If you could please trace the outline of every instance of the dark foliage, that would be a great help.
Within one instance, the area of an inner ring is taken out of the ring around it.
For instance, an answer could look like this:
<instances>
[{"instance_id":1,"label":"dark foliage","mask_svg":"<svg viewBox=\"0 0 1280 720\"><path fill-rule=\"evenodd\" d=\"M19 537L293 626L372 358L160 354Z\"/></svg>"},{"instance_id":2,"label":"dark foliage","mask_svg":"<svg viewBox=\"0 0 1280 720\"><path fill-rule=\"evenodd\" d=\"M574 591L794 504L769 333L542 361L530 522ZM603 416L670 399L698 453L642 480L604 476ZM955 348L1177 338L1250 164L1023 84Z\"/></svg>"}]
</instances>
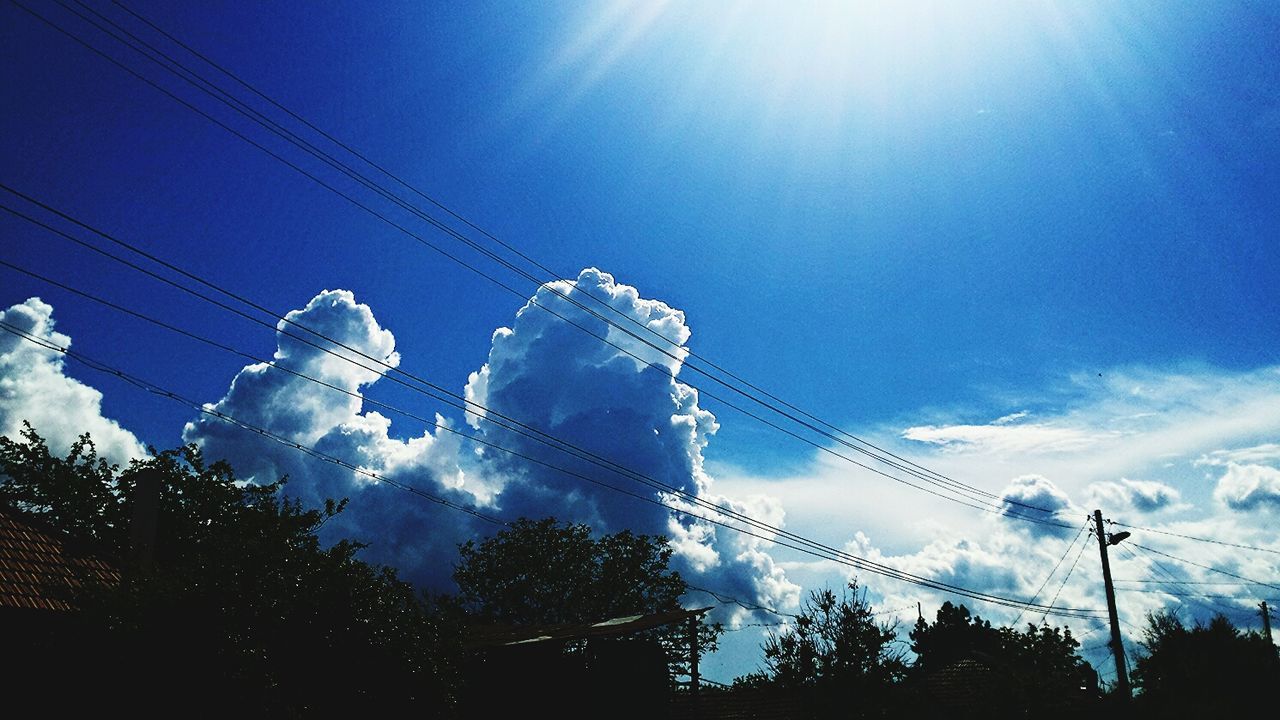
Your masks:
<instances>
[{"instance_id":1,"label":"dark foliage","mask_svg":"<svg viewBox=\"0 0 1280 720\"><path fill-rule=\"evenodd\" d=\"M893 687L905 673L904 650L896 646L896 623L877 623L873 609L855 581L848 584L838 597L830 588L812 592L789 628L769 635L763 646L766 670L734 681L737 687L775 687L782 691L797 692L803 697L807 715L825 717L836 711L843 716L878 716L888 707Z\"/></svg>"},{"instance_id":2,"label":"dark foliage","mask_svg":"<svg viewBox=\"0 0 1280 720\"><path fill-rule=\"evenodd\" d=\"M468 541L459 547L459 560L453 572L463 607L480 621L508 625L552 624L596 621L614 617L679 609L679 597L686 591L682 578L668 567L672 551L663 537L636 535L627 531L595 538L587 525L562 523L552 518L537 520L521 519L483 542Z\"/></svg>"},{"instance_id":3,"label":"dark foliage","mask_svg":"<svg viewBox=\"0 0 1280 720\"><path fill-rule=\"evenodd\" d=\"M668 568L672 551L665 538L623 532L595 537L587 525L565 523L550 518L539 520L521 519L483 542L468 541L460 546L454 577L459 589L458 601L471 624L513 626L598 622L605 619L678 610L686 586L679 573ZM671 627L653 634L667 650L673 673L687 673L687 633L684 627ZM704 652L714 650L719 628L702 624L700 638Z\"/></svg>"},{"instance_id":4,"label":"dark foliage","mask_svg":"<svg viewBox=\"0 0 1280 720\"><path fill-rule=\"evenodd\" d=\"M1241 632L1224 616L1218 615L1208 623L1187 627L1173 612L1164 611L1148 615L1141 652L1136 659L1133 680L1137 693L1137 704L1151 716L1218 717L1254 710L1258 706L1260 694L1275 687L1280 678L1280 664L1274 646L1257 632Z\"/></svg>"},{"instance_id":5,"label":"dark foliage","mask_svg":"<svg viewBox=\"0 0 1280 720\"><path fill-rule=\"evenodd\" d=\"M442 629L429 605L389 568L372 566L355 558L360 545L344 541L324 549L314 531L343 506L329 501L323 510L306 509L280 495L281 481L267 486L239 482L225 463L206 464L195 445L162 452L122 470L97 457L91 440L84 435L65 458L55 457L34 430L27 428L22 443L0 437L0 502L39 525L64 533L70 545L128 567L130 520L138 478L145 472L157 473L161 480L153 572L131 576L118 588L94 588L74 599L83 611L46 637L32 637L33 651L61 658L56 676L33 670L32 679L77 688L62 701L80 696L97 710L129 703L148 709L203 714L214 710L273 716L312 716L344 711L413 708L426 715L449 714L456 639Z\"/></svg>"},{"instance_id":6,"label":"dark foliage","mask_svg":"<svg viewBox=\"0 0 1280 720\"><path fill-rule=\"evenodd\" d=\"M910 674L915 698L922 701L934 700L938 704L961 701L975 694L982 697L984 710L1008 714L1026 714L1043 717L1066 716L1095 700L1096 676L1091 667L1077 654L1078 643L1068 629L1028 624L1023 631L1007 627L993 627L991 623L971 614L964 605L956 606L946 601L937 612L935 622L931 624L920 618L911 632L912 650L918 655ZM956 708L957 713L964 714L974 708Z\"/></svg>"}]
</instances>

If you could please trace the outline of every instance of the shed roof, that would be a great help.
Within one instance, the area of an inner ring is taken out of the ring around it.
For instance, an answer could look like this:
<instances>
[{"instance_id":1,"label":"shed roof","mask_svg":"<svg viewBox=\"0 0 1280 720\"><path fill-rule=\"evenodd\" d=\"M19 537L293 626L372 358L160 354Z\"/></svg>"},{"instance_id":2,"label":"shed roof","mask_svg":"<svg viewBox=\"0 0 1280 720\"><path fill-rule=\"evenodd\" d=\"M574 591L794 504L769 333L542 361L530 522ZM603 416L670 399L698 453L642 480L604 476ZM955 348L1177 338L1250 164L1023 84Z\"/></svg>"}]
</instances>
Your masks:
<instances>
[{"instance_id":1,"label":"shed roof","mask_svg":"<svg viewBox=\"0 0 1280 720\"><path fill-rule=\"evenodd\" d=\"M563 642L586 639L622 636L682 621L709 611L711 607L692 609L681 609L645 615L626 616L608 619L593 623L560 624L556 625L529 625L516 627L502 626L485 626L473 628L463 647L469 649L483 649L546 642Z\"/></svg>"}]
</instances>

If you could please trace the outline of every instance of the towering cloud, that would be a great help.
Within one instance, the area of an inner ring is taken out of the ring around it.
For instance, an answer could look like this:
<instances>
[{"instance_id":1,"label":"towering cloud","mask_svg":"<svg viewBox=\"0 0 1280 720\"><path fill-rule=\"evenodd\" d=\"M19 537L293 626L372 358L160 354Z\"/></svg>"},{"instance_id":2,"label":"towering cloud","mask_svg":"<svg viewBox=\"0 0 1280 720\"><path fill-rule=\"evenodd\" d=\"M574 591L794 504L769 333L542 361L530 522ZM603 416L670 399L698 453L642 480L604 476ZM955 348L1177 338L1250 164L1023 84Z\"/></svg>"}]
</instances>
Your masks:
<instances>
[{"instance_id":1,"label":"towering cloud","mask_svg":"<svg viewBox=\"0 0 1280 720\"><path fill-rule=\"evenodd\" d=\"M625 529L672 536L685 571L714 576L718 586L762 601L785 603L793 600L796 592L766 551L768 541L734 533L631 495L638 495L705 515L709 512L674 498L675 490L721 505L782 521L781 506L764 498L738 502L716 495L704 467L703 450L718 427L713 414L699 407L698 391L676 380L687 352L681 346L691 336L682 313L659 301L641 298L637 290L598 270L586 269L573 281L562 281L543 288L519 311L512 326L495 332L487 363L471 377L466 393L490 415L513 418L589 454L595 462L473 418L484 437L547 464L538 465L496 453L486 453L488 473L507 479L497 503L509 516L554 514L609 531Z\"/></svg>"},{"instance_id":2,"label":"towering cloud","mask_svg":"<svg viewBox=\"0 0 1280 720\"><path fill-rule=\"evenodd\" d=\"M384 411L365 408L364 392L388 371L367 356L394 367L400 362L393 336L347 291L325 291L287 318L358 351L335 349L338 358L296 338L311 336L284 322L278 328L278 350L270 363L247 366L237 375L226 395L209 408L373 471L501 519L553 516L608 532L623 530L672 536L679 568L724 591L765 603L790 604L798 591L771 559L768 539L738 535L696 517L710 512L687 499L692 496L781 525L781 505L761 496L738 501L716 495L704 466L703 449L718 427L712 414L699 407L697 391L678 381L690 332L681 313L592 268L575 279L542 287L507 327L495 331L486 363L470 377L464 395L473 403L463 432L490 445L471 444L440 416L435 422L449 430L428 428L407 440L396 439ZM294 448L251 433L210 415L189 422L183 437L202 446L208 456L228 459L241 475L262 482L289 475L289 491L315 504L328 497L352 499L348 509L329 531L369 542L371 558L397 565L418 580L440 585L447 577L454 544L485 530L476 518L411 498L344 468L303 456ZM308 375L340 389L326 388L297 375ZM605 321L604 316L633 332L625 332Z\"/></svg>"},{"instance_id":3,"label":"towering cloud","mask_svg":"<svg viewBox=\"0 0 1280 720\"><path fill-rule=\"evenodd\" d=\"M115 463L146 456L145 449L135 436L113 420L103 416L101 407L102 393L65 373L65 357L59 353L36 345L10 332L0 332L0 435L16 438L21 434L23 420L29 423L57 450L65 450L80 433L90 432L100 455ZM66 348L70 346L71 338L55 330L52 306L34 297L0 312L0 323L56 346Z\"/></svg>"},{"instance_id":4,"label":"towering cloud","mask_svg":"<svg viewBox=\"0 0 1280 720\"><path fill-rule=\"evenodd\" d=\"M369 308L344 289L319 293L304 308L286 315L293 325L282 322L277 327L278 349L270 363L247 366L235 377L225 397L208 408L391 479L462 504L482 504L487 491L458 465L460 441L450 433L425 431L404 441L390 435L391 419L377 411L364 409L363 390L400 362L392 333L380 327ZM199 444L208 457L227 459L242 477L266 483L288 476L287 491L315 506L327 498L350 498L349 508L325 528L326 532L370 543L371 558L394 565L425 583L443 583L451 571L445 558L452 557L454 545L472 534L475 518L380 485L370 477L304 455L295 448L258 435L207 414L187 423L183 439ZM299 339L321 342L297 326L305 327L347 346L349 350L323 343L332 354ZM334 387L328 387L299 376L304 375Z\"/></svg>"}]
</instances>

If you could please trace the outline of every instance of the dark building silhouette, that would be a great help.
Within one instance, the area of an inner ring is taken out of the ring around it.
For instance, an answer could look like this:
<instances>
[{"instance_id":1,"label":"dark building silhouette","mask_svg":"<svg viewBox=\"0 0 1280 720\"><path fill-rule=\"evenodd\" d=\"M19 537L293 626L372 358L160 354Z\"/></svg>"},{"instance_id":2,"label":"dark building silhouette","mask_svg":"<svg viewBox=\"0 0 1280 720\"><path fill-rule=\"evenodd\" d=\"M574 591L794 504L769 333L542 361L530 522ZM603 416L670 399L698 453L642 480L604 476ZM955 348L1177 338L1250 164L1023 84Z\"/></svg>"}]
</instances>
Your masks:
<instances>
[{"instance_id":1,"label":"dark building silhouette","mask_svg":"<svg viewBox=\"0 0 1280 720\"><path fill-rule=\"evenodd\" d=\"M510 714L567 718L669 718L674 683L668 669L670 657L650 631L673 624L682 624L708 610L703 608L615 618L594 623L508 627L474 627L464 645L468 654L464 666L465 683L461 711L465 717L496 717Z\"/></svg>"},{"instance_id":2,"label":"dark building silhouette","mask_svg":"<svg viewBox=\"0 0 1280 720\"><path fill-rule=\"evenodd\" d=\"M82 690L92 692L87 684L100 675L107 653L106 640L89 624L81 622L79 599L83 593L118 587L123 578L118 568L84 548L71 547L57 532L37 527L34 521L0 506L0 639L0 660L5 665L4 684L12 690L6 694L6 709L21 717L20 708L71 709L77 701L75 695Z\"/></svg>"}]
</instances>

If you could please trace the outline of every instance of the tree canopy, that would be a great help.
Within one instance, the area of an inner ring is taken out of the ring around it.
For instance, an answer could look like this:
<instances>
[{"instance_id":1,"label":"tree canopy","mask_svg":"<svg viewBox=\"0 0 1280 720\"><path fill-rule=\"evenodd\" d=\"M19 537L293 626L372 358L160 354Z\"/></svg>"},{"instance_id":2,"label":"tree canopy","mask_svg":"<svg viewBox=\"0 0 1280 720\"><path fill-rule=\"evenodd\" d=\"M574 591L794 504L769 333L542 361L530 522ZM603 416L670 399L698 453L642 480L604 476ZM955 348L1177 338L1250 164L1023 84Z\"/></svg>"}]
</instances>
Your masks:
<instances>
[{"instance_id":1,"label":"tree canopy","mask_svg":"<svg viewBox=\"0 0 1280 720\"><path fill-rule=\"evenodd\" d=\"M596 536L588 526L548 518L540 520L520 519L488 539L461 544L453 576L458 587L458 602L473 624L528 625L599 622L606 619L679 610L686 585L679 573L668 566L673 552L665 537L621 532ZM682 626L669 626L649 634L663 645L673 674L688 673L687 630ZM703 652L714 651L720 627L700 622L699 637Z\"/></svg>"},{"instance_id":2,"label":"tree canopy","mask_svg":"<svg viewBox=\"0 0 1280 720\"><path fill-rule=\"evenodd\" d=\"M989 706L1011 712L1030 712L1041 715L1068 712L1074 707L1091 699L1091 689L1097 684L1093 669L1077 654L1079 643L1067 628L1028 624L1025 630L995 626L970 612L966 606L943 602L932 624L920 617L909 635L916 658L911 673L912 679L926 688L929 680L965 661L989 671L980 681L987 690Z\"/></svg>"},{"instance_id":3,"label":"tree canopy","mask_svg":"<svg viewBox=\"0 0 1280 720\"><path fill-rule=\"evenodd\" d=\"M1218 716L1246 711L1256 707L1256 693L1275 686L1280 679L1280 666L1275 647L1259 633L1239 631L1223 614L1216 615L1207 624L1197 623L1189 628L1174 612L1161 611L1148 615L1141 652L1136 657L1133 678L1139 704L1152 713L1192 716Z\"/></svg>"},{"instance_id":4,"label":"tree canopy","mask_svg":"<svg viewBox=\"0 0 1280 720\"><path fill-rule=\"evenodd\" d=\"M597 534L583 524L521 518L491 537L461 544L455 569L456 598L427 598L398 578L394 570L359 560L360 543L344 540L322 547L315 531L344 508L344 500L309 509L281 494L285 479L266 485L240 481L225 462L207 463L196 445L167 450L121 468L100 458L87 434L58 457L30 426L18 441L0 436L0 509L63 538L72 551L98 556L125 570L125 582L113 587L89 586L70 599L82 610L53 625L6 629L7 648L28 661L6 677L55 715L78 696L100 709L114 698L133 698L139 711L186 710L294 717L409 708L429 717L458 713L459 699L487 695L498 662L480 663L460 650L466 625L528 626L583 623L676 610L688 586L670 564L673 552L665 538L631 533ZM789 693L813 717L950 712L935 691L938 678L959 680L980 696L983 714L1071 715L1095 699L1096 678L1070 629L1029 624L1023 629L995 626L962 606L944 602L932 623L921 617L909 633L912 664L892 622L881 622L856 580L840 590L814 590L785 628L769 634L762 645L765 669L735 681L734 690ZM1189 627L1173 613L1151 614L1133 675L1139 706L1152 714L1219 714L1252 708L1247 688L1269 688L1280 676L1276 649L1256 632L1242 632L1223 616ZM550 682L563 671L583 668L600 698L635 690L638 681L624 656L641 645L652 647L650 711L661 712L669 674L687 672L687 627L667 627L636 638L627 652L608 642L553 649L565 662L532 670L533 653L510 657L512 673ZM142 573L131 562L131 523L145 475L159 481L153 567ZM698 632L704 652L713 649L720 627L701 624ZM531 684L529 692L545 692L550 685Z\"/></svg>"},{"instance_id":5,"label":"tree canopy","mask_svg":"<svg viewBox=\"0 0 1280 720\"><path fill-rule=\"evenodd\" d=\"M339 708L419 707L437 714L450 708L450 653L444 650L457 642L441 629L426 602L390 568L369 565L355 557L360 545L346 541L322 548L314 531L343 507L330 500L323 509L306 509L279 494L283 481L265 485L240 482L226 463L206 464L197 446L158 452L123 469L99 458L89 437L83 435L63 458L53 455L42 438L28 426L21 441L0 437L0 503L35 524L62 532L69 543L125 567L129 549L129 523L141 473L157 473L160 480L154 571L112 588L94 588L79 596L75 627L38 640L47 654L61 656L59 681L95 687L115 698L131 673L150 690L138 696L156 702L172 693L200 706L290 717L329 713Z\"/></svg>"},{"instance_id":6,"label":"tree canopy","mask_svg":"<svg viewBox=\"0 0 1280 720\"><path fill-rule=\"evenodd\" d=\"M490 623L518 625L593 622L620 616L677 610L686 587L679 574L668 567L672 551L665 538L622 531L595 537L587 525L565 523L549 518L541 520L520 519L483 542L469 541L459 546L459 559L453 574L463 607L476 619Z\"/></svg>"},{"instance_id":7,"label":"tree canopy","mask_svg":"<svg viewBox=\"0 0 1280 720\"><path fill-rule=\"evenodd\" d=\"M896 646L896 622L876 622L874 610L856 581L851 581L838 595L829 588L812 591L793 620L783 630L769 634L762 647L766 666L765 671L738 679L735 684L741 686L775 686L781 689L801 692L810 716L824 716L837 710L844 715L873 715L886 706L892 685L901 679L906 670L904 650Z\"/></svg>"}]
</instances>

